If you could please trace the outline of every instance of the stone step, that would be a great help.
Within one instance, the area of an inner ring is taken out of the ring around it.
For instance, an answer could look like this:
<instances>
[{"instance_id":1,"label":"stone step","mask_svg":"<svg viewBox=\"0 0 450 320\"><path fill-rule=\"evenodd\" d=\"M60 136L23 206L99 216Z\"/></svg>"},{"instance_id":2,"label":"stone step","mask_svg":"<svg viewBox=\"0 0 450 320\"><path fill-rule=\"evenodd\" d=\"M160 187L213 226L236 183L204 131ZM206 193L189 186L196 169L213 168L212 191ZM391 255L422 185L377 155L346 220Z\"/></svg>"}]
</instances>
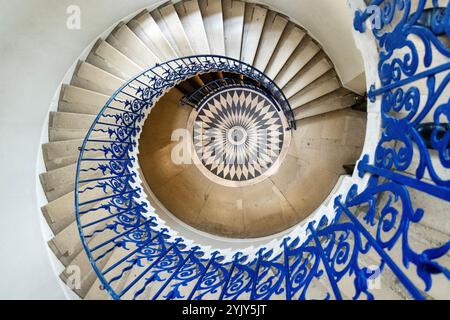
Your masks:
<instances>
[{"instance_id":1,"label":"stone step","mask_svg":"<svg viewBox=\"0 0 450 320\"><path fill-rule=\"evenodd\" d=\"M49 128L73 129L86 129L86 132L90 128L95 121L96 117L95 115L80 114L76 113L54 112L50 112L49 124Z\"/></svg>"},{"instance_id":2,"label":"stone step","mask_svg":"<svg viewBox=\"0 0 450 320\"><path fill-rule=\"evenodd\" d=\"M89 63L121 79L127 81L141 73L143 69L115 48L105 41L99 39L93 48L86 60Z\"/></svg>"},{"instance_id":3,"label":"stone step","mask_svg":"<svg viewBox=\"0 0 450 320\"><path fill-rule=\"evenodd\" d=\"M84 298L87 300L109 300L112 298L109 294L104 288L100 280L97 278L88 291ZM123 250L123 248L116 248L112 253L108 260L100 270L104 273L111 267L120 262L132 252L131 250ZM119 276L125 266L121 267L120 265L114 268L105 275L105 280L109 281L118 276ZM111 282L111 288L117 292L117 288L121 281Z\"/></svg>"},{"instance_id":4,"label":"stone step","mask_svg":"<svg viewBox=\"0 0 450 320\"><path fill-rule=\"evenodd\" d=\"M225 45L224 24L223 17L222 0L199 0L199 5L203 19L203 23L205 28L206 34L208 41L211 54L222 55L226 55L225 49Z\"/></svg>"},{"instance_id":5,"label":"stone step","mask_svg":"<svg viewBox=\"0 0 450 320\"><path fill-rule=\"evenodd\" d=\"M300 120L319 115L324 114L342 109L348 108L355 104L356 100L358 96L347 89L342 88L323 96L308 103L294 110L295 118L296 120Z\"/></svg>"},{"instance_id":6,"label":"stone step","mask_svg":"<svg viewBox=\"0 0 450 320\"><path fill-rule=\"evenodd\" d=\"M258 48L253 65L253 66L259 70L264 71L267 67L270 61L286 27L288 23L288 19L278 14L273 11L269 11L267 15Z\"/></svg>"},{"instance_id":7,"label":"stone step","mask_svg":"<svg viewBox=\"0 0 450 320\"><path fill-rule=\"evenodd\" d=\"M286 97L289 99L316 80L327 72L331 70L333 67L331 63L328 59L323 52L318 54L311 60L308 63L294 78L290 80L288 84L284 87L283 91Z\"/></svg>"},{"instance_id":8,"label":"stone step","mask_svg":"<svg viewBox=\"0 0 450 320\"><path fill-rule=\"evenodd\" d=\"M231 0L224 0L223 3L224 36L225 42L225 47L226 55L239 61L240 57L244 26L245 3L241 1Z\"/></svg>"},{"instance_id":9,"label":"stone step","mask_svg":"<svg viewBox=\"0 0 450 320\"><path fill-rule=\"evenodd\" d=\"M139 38L127 25L123 23L119 23L119 24L108 37L106 41L142 68L142 69L147 70L151 68L160 61L157 57Z\"/></svg>"},{"instance_id":10,"label":"stone step","mask_svg":"<svg viewBox=\"0 0 450 320\"><path fill-rule=\"evenodd\" d=\"M240 60L251 65L253 64L258 48L259 43L261 38L268 10L255 4L247 3L246 5L244 21L244 30L241 54L241 58Z\"/></svg>"},{"instance_id":11,"label":"stone step","mask_svg":"<svg viewBox=\"0 0 450 320\"><path fill-rule=\"evenodd\" d=\"M320 52L320 47L312 41L312 40L309 36L305 36L299 45L280 71L275 78L275 83L281 88L283 88L316 54Z\"/></svg>"},{"instance_id":12,"label":"stone step","mask_svg":"<svg viewBox=\"0 0 450 320\"><path fill-rule=\"evenodd\" d=\"M52 170L69 165L76 162L78 159L79 153L79 149L82 145L84 140L80 139L81 140L75 140L56 142L52 142L42 145L43 155L45 164L47 170Z\"/></svg>"},{"instance_id":13,"label":"stone step","mask_svg":"<svg viewBox=\"0 0 450 320\"><path fill-rule=\"evenodd\" d=\"M331 70L320 77L295 95L289 99L291 106L294 109L298 108L309 102L313 101L340 88L341 86L338 78L334 70Z\"/></svg>"},{"instance_id":14,"label":"stone step","mask_svg":"<svg viewBox=\"0 0 450 320\"><path fill-rule=\"evenodd\" d=\"M99 93L105 95L110 96L120 88L125 82L124 80L117 77L89 63L85 62L79 62L72 79L70 85L75 86Z\"/></svg>"},{"instance_id":15,"label":"stone step","mask_svg":"<svg viewBox=\"0 0 450 320\"><path fill-rule=\"evenodd\" d=\"M197 0L189 0L185 1L182 1L175 4L175 8L178 15L183 26L185 32L188 37L191 46L195 54L209 54L210 52L208 40L203 20L202 14L200 10L199 4Z\"/></svg>"},{"instance_id":16,"label":"stone step","mask_svg":"<svg viewBox=\"0 0 450 320\"><path fill-rule=\"evenodd\" d=\"M289 22L285 29L279 42L266 68L265 69L265 73L270 79L275 79L295 50L299 46L306 34L306 33L294 24Z\"/></svg>"},{"instance_id":17,"label":"stone step","mask_svg":"<svg viewBox=\"0 0 450 320\"><path fill-rule=\"evenodd\" d=\"M67 227L73 222L75 221L75 193L72 189L72 191L50 202L41 208L41 210L45 218L53 233L57 234ZM88 192L78 194L79 203L81 203L97 199L103 197L105 194L101 188L96 188ZM82 187L81 189L96 187L98 182L91 182ZM93 207L96 204L94 204L84 206L83 210Z\"/></svg>"},{"instance_id":18,"label":"stone step","mask_svg":"<svg viewBox=\"0 0 450 320\"><path fill-rule=\"evenodd\" d=\"M80 298L84 299L90 289L98 278L97 275L92 266L85 251L83 249L69 264L66 268L60 275L61 280L73 290ZM89 243L89 247L94 247L107 241L116 235L112 230L107 229L103 232L96 234ZM107 262L112 253L106 253L105 257L97 261L96 262L96 266L101 269Z\"/></svg>"},{"instance_id":19,"label":"stone step","mask_svg":"<svg viewBox=\"0 0 450 320\"><path fill-rule=\"evenodd\" d=\"M74 221L57 233L48 243L49 247L65 267L69 266L72 261L82 252L85 253L80 239L80 235L77 223L75 220ZM107 210L99 210L94 213L81 216L79 221L84 225L98 221L111 215ZM83 229L85 235L91 235L97 230L103 229L106 225L108 221L104 221ZM93 238L85 238L88 244ZM83 210L87 208L82 206ZM95 247L91 245L90 247ZM110 234L109 238L111 238Z\"/></svg>"},{"instance_id":20,"label":"stone step","mask_svg":"<svg viewBox=\"0 0 450 320\"><path fill-rule=\"evenodd\" d=\"M128 23L128 26L139 38L158 58L161 61L165 61L173 59L177 57L177 54L175 50L171 45L162 32L154 19L146 9L138 15Z\"/></svg>"},{"instance_id":21,"label":"stone step","mask_svg":"<svg viewBox=\"0 0 450 320\"><path fill-rule=\"evenodd\" d=\"M49 140L50 142L54 142L72 140L76 140L85 139L86 136L88 131L87 129L74 129L54 128L50 128L49 131ZM91 139L99 139L103 137L104 137L105 133L101 132L92 132L90 136Z\"/></svg>"},{"instance_id":22,"label":"stone step","mask_svg":"<svg viewBox=\"0 0 450 320\"><path fill-rule=\"evenodd\" d=\"M168 3L150 13L158 25L160 29L171 46L180 57L185 56L189 56L194 54L193 48L192 48L179 17L173 4Z\"/></svg>"},{"instance_id":23,"label":"stone step","mask_svg":"<svg viewBox=\"0 0 450 320\"><path fill-rule=\"evenodd\" d=\"M75 163L70 165L46 172L40 175L41 184L49 202L53 201L62 196L73 191L75 184L75 177L77 168L77 164ZM88 171L80 174L80 179L86 180L98 178L102 176L102 172L96 171ZM85 162L81 165L80 170L85 169L89 169L92 164Z\"/></svg>"},{"instance_id":24,"label":"stone step","mask_svg":"<svg viewBox=\"0 0 450 320\"><path fill-rule=\"evenodd\" d=\"M94 115L98 115L98 114L109 99L109 95L105 95L78 87L69 85L63 85L61 89L60 99L59 100L58 111L62 112L87 114Z\"/></svg>"}]
</instances>

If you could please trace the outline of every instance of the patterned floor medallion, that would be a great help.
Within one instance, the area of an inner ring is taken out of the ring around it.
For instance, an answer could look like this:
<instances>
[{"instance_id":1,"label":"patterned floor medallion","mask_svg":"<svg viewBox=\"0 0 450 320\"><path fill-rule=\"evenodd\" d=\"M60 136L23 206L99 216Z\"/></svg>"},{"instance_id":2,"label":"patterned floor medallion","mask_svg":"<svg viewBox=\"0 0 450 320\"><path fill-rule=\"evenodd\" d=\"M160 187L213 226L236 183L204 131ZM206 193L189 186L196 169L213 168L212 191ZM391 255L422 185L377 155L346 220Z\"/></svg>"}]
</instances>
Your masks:
<instances>
[{"instance_id":1,"label":"patterned floor medallion","mask_svg":"<svg viewBox=\"0 0 450 320\"><path fill-rule=\"evenodd\" d=\"M273 102L262 93L250 88L229 88L213 95L203 102L198 111L194 110L190 117L188 127L192 132L193 160L201 172L211 180L224 186L235 187L247 186L260 182L275 173L286 154L290 143L290 133L287 129L287 123L283 113L277 109Z\"/></svg>"}]
</instances>

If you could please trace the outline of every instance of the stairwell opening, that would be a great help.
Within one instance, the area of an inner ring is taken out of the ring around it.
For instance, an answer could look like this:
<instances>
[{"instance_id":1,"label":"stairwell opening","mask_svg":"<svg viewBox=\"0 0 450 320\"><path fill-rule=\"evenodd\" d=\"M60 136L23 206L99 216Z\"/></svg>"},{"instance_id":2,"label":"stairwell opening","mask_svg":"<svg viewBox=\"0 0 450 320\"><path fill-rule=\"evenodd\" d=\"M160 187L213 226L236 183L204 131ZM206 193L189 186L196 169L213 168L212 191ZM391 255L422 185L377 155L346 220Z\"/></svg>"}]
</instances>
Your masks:
<instances>
[{"instance_id":1,"label":"stairwell opening","mask_svg":"<svg viewBox=\"0 0 450 320\"><path fill-rule=\"evenodd\" d=\"M247 103L254 107L259 104L246 95L240 96L224 87L197 106L186 103L186 98L201 87L196 79L191 78L170 91L158 102L150 114L143 127L139 145L139 161L142 172L142 178L150 189L149 200L152 205L156 202L181 221L194 228L212 235L236 239L250 239L270 236L289 229L305 220L323 203L346 172L343 166L357 162L365 139L366 113L347 108L297 120L297 130L288 130L284 115L280 121L280 133L272 132L267 133L279 146L268 148L278 152L273 168L268 165L265 172L255 178L245 167L245 161L234 166L226 161L238 161L246 154L227 136L235 134L241 140L246 135L244 146L253 147L248 142L249 131L239 129L239 122L255 124L255 119L263 118L256 108L247 111L238 109ZM209 74L199 79L206 82L213 81L216 74ZM231 113L220 110L220 100L227 108L227 95ZM266 130L278 122L267 116ZM275 115L267 107L263 115ZM251 151L246 160L252 160ZM262 141L256 139L256 146ZM261 109L265 103L259 103ZM216 148L208 149L212 144Z\"/></svg>"}]
</instances>

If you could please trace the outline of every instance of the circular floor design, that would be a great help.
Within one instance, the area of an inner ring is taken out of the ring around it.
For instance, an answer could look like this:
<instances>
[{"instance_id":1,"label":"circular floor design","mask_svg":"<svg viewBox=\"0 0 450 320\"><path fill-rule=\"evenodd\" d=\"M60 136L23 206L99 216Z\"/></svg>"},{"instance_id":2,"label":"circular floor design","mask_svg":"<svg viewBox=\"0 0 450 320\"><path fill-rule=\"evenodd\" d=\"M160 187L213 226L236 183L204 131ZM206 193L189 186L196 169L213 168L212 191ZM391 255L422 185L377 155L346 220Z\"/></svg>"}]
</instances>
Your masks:
<instances>
[{"instance_id":1,"label":"circular floor design","mask_svg":"<svg viewBox=\"0 0 450 320\"><path fill-rule=\"evenodd\" d=\"M269 99L261 92L255 89L238 87L223 90L207 98L191 115L188 126L191 131L193 148L194 162L203 174L211 180L224 186L237 187L251 185L262 181L275 173L287 152L290 141L290 135L287 130L287 123L283 113L277 109L273 101Z\"/></svg>"}]
</instances>

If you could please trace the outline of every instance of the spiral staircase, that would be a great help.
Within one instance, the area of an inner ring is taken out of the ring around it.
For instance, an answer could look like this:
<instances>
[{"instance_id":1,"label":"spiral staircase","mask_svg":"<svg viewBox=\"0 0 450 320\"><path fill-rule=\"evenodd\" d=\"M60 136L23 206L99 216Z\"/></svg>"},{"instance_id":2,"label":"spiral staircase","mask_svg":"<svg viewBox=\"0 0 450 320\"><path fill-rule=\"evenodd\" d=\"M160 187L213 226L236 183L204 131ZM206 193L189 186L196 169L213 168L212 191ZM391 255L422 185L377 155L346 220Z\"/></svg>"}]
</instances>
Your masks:
<instances>
[{"instance_id":1,"label":"spiral staircase","mask_svg":"<svg viewBox=\"0 0 450 320\"><path fill-rule=\"evenodd\" d=\"M59 276L81 299L288 299L450 299L449 246L449 100L448 89L450 10L446 1L399 0L395 1L374 0L369 7L352 5L355 12L354 28L378 57L370 60L370 50L364 53L368 78L376 82L368 91L368 99L344 88L330 58L309 32L276 11L254 3L231 0L189 0L164 4L153 11L144 10L128 21L120 22L108 36L97 41L85 60L77 64L70 83L62 85L57 111L49 114L49 142L42 146L46 170L39 176L48 201L41 211L55 236L47 244L66 269ZM174 162L174 151L181 143L172 134L177 131L189 133L181 163ZM260 138L258 129L269 133L269 148L264 152L253 152ZM224 142L223 153L231 164L214 163L218 155L209 142ZM368 29L373 8L381 8L381 27L372 31ZM81 282L73 287L73 267L78 268ZM247 141L238 146L238 139Z\"/></svg>"}]
</instances>

